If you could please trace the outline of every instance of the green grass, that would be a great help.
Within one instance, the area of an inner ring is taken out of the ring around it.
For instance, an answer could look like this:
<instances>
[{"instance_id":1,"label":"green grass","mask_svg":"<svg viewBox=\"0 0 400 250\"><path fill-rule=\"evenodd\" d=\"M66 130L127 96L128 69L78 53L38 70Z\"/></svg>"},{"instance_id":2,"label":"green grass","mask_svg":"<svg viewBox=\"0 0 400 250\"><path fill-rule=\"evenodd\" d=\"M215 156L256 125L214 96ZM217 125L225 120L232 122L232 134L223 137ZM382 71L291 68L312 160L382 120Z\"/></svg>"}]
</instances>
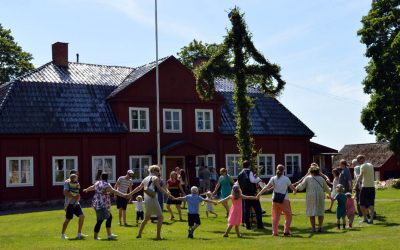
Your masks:
<instances>
[{"instance_id":1,"label":"green grass","mask_svg":"<svg viewBox=\"0 0 400 250\"><path fill-rule=\"evenodd\" d=\"M292 201L292 209L294 213L292 225L293 237L271 237L270 201L263 201L262 206L268 213L262 218L267 229L262 231L241 229L244 238L240 239L232 232L229 238L221 237L226 227L226 220L223 215L223 207L218 205L215 210L220 216L216 218L205 218L204 207L200 207L202 225L196 230L194 239L187 239L187 222L171 222L167 219L162 229L162 236L166 239L161 241L154 240L156 224L148 224L141 239L135 239L138 230L138 226L128 227L121 227L117 225L117 211L115 207L112 208L114 218L112 228L113 233L119 235L118 240L114 241L103 240L99 241L93 241L93 229L95 222L95 214L92 208L84 208L86 218L83 232L90 235L86 240L60 240L60 232L62 223L64 219L64 211L62 210L0 216L0 249L135 249L139 248L148 249L276 249L390 249L398 249L398 238L400 234L400 190L390 189L377 191L376 209L378 213L378 217L374 225L368 225L360 224L357 216L352 230L336 230L335 214L326 214L325 219L325 232L320 234L309 234L310 228L308 219L305 214L304 192L290 198L297 198ZM67 235L71 237L76 235L77 221L75 217L68 226ZM129 204L128 211L129 223L133 224L135 217L134 207ZM105 223L103 223L99 237L106 238ZM165 218L170 217L165 212ZM186 218L186 210L183 217ZM283 216L280 223L283 224Z\"/></svg>"}]
</instances>

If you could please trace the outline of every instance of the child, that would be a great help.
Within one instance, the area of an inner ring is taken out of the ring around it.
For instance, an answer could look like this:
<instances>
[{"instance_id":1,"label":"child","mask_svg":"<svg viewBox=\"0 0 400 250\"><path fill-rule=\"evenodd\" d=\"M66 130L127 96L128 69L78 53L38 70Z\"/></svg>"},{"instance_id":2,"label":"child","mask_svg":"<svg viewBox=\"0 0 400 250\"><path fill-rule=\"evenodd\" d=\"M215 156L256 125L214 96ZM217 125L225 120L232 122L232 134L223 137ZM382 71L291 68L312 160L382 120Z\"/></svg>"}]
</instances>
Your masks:
<instances>
[{"instance_id":1,"label":"child","mask_svg":"<svg viewBox=\"0 0 400 250\"><path fill-rule=\"evenodd\" d=\"M344 186L340 184L339 183L336 187L336 191L337 193L335 197L335 200L337 200L337 208L336 212L337 222L337 228L340 229L340 219L342 219L343 224L343 229L345 229L346 221L346 206L347 200L346 195L342 192L344 192Z\"/></svg>"},{"instance_id":2,"label":"child","mask_svg":"<svg viewBox=\"0 0 400 250\"><path fill-rule=\"evenodd\" d=\"M217 202L207 199L202 198L198 193L199 193L198 187L194 186L191 189L191 194L181 197L174 198L174 199L182 201L186 201L188 205L187 212L188 210L188 227L189 225L188 234L188 238L193 238L193 236L194 232L201 223L200 221L199 210L199 206L202 201L204 201L208 203L210 202L216 204L217 204Z\"/></svg>"},{"instance_id":3,"label":"child","mask_svg":"<svg viewBox=\"0 0 400 250\"><path fill-rule=\"evenodd\" d=\"M76 199L75 200L74 208L80 199L79 188L80 190L80 185L78 181L78 176L75 174L71 174L66 182L68 185L69 190L72 196L67 198L67 202L65 204L64 209L66 212L68 205L72 199Z\"/></svg>"},{"instance_id":4,"label":"child","mask_svg":"<svg viewBox=\"0 0 400 250\"><path fill-rule=\"evenodd\" d=\"M228 235L233 226L235 226L235 230L237 235L237 237L241 238L242 236L239 231L239 226L241 225L242 221L242 199L248 199L257 200L258 198L259 197L251 196L247 196L243 195L239 186L235 184L232 188L231 195L230 195L223 199L218 202L218 204L223 202L227 202L229 198L232 202L232 205L229 212L228 221L228 226L223 236L228 238Z\"/></svg>"},{"instance_id":5,"label":"child","mask_svg":"<svg viewBox=\"0 0 400 250\"><path fill-rule=\"evenodd\" d=\"M214 204L211 202L207 202L206 207L206 215L207 219L209 217L209 213L214 214L216 218L217 216L217 215L214 211ZM212 200L213 196L211 191L209 191L205 193L206 197L208 200Z\"/></svg>"},{"instance_id":6,"label":"child","mask_svg":"<svg viewBox=\"0 0 400 250\"><path fill-rule=\"evenodd\" d=\"M144 215L143 206L144 202L143 201L143 197L140 195L139 194L136 198L136 201L132 201L136 206L136 224L138 224L140 218L141 222L144 220Z\"/></svg>"},{"instance_id":7,"label":"child","mask_svg":"<svg viewBox=\"0 0 400 250\"><path fill-rule=\"evenodd\" d=\"M335 167L332 171L332 174L334 178L333 181L332 187L332 191L330 197L328 194L328 199L330 199L330 207L324 212L330 213L333 211L331 210L335 201L335 197L337 193L336 192L336 185L339 184L339 180L340 170L336 168Z\"/></svg>"},{"instance_id":8,"label":"child","mask_svg":"<svg viewBox=\"0 0 400 250\"><path fill-rule=\"evenodd\" d=\"M352 224L355 216L355 211L354 200L351 193L349 192L345 194L347 198L346 205L346 212L349 223L349 228L352 228Z\"/></svg>"}]
</instances>

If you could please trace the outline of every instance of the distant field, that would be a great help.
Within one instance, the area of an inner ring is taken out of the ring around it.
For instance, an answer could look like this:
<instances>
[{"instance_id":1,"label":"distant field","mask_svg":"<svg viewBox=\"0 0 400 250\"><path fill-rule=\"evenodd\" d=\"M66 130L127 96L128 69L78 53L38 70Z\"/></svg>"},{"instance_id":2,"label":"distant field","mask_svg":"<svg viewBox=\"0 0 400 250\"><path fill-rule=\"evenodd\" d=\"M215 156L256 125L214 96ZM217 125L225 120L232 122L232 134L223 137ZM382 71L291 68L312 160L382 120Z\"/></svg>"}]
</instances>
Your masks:
<instances>
[{"instance_id":1,"label":"distant field","mask_svg":"<svg viewBox=\"0 0 400 250\"><path fill-rule=\"evenodd\" d=\"M99 241L93 241L93 229L95 222L95 214L93 208L84 208L86 219L83 232L89 235L88 239L80 240L72 239L76 235L77 219L72 220L67 231L70 240L60 240L60 234L61 226L64 219L64 210L17 214L0 216L0 249L139 249L251 249L366 249L399 249L400 223L400 190L389 189L378 191L376 205L378 217L374 225L368 225L360 224L357 216L352 230L336 230L335 213L325 215L325 233L311 234L309 222L305 214L304 193L300 193L295 196L290 194L294 215L292 226L293 237L271 237L271 219L270 214L271 202L267 200L271 195L265 196L262 202L262 206L267 212L263 218L266 229L261 231L241 229L244 238L238 239L233 232L228 239L221 236L227 227L222 205L216 206L216 212L220 214L218 218L205 218L204 207L201 207L201 226L196 230L194 239L187 239L187 222L172 222L168 220L169 215L165 213L166 222L163 226L162 234L165 239L161 241L155 241L155 224L148 224L141 240L135 238L138 230L138 226L128 227L118 227L118 213L116 208L112 207L113 221L112 232L119 235L118 240L112 241L105 240ZM135 214L133 206L129 205L128 210L129 223L134 224ZM106 239L105 224L104 222L99 236ZM186 220L186 210L183 216ZM283 224L283 216L280 223Z\"/></svg>"}]
</instances>

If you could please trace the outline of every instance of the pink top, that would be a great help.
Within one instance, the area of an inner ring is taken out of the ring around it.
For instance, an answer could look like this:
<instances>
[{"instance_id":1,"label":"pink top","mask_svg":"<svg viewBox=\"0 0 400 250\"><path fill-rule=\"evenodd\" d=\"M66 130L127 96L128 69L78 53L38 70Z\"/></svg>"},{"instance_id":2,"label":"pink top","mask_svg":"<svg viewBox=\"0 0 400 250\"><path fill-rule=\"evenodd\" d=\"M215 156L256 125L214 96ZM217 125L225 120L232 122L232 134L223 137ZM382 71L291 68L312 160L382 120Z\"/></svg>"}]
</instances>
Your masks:
<instances>
[{"instance_id":1,"label":"pink top","mask_svg":"<svg viewBox=\"0 0 400 250\"><path fill-rule=\"evenodd\" d=\"M355 214L355 209L354 202L353 198L347 198L346 205L346 213L347 215L351 215Z\"/></svg>"}]
</instances>

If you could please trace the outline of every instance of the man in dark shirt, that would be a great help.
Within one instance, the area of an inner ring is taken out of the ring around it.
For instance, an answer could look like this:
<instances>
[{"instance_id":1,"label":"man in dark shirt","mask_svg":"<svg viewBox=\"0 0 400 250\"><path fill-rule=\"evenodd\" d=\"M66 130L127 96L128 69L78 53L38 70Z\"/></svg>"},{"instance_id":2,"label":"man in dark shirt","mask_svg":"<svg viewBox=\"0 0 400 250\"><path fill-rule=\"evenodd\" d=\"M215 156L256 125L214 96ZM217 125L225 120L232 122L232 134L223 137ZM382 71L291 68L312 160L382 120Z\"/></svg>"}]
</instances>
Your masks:
<instances>
[{"instance_id":1,"label":"man in dark shirt","mask_svg":"<svg viewBox=\"0 0 400 250\"><path fill-rule=\"evenodd\" d=\"M238 178L238 182L243 194L249 196L255 196L257 193L256 184L262 180L258 177L256 178L253 173L250 169L250 164L246 159L243 163L243 170L239 173ZM247 229L251 229L250 216L250 210L252 206L254 210L256 215L257 224L257 228L263 229L261 204L259 200L244 200L244 220Z\"/></svg>"}]
</instances>

